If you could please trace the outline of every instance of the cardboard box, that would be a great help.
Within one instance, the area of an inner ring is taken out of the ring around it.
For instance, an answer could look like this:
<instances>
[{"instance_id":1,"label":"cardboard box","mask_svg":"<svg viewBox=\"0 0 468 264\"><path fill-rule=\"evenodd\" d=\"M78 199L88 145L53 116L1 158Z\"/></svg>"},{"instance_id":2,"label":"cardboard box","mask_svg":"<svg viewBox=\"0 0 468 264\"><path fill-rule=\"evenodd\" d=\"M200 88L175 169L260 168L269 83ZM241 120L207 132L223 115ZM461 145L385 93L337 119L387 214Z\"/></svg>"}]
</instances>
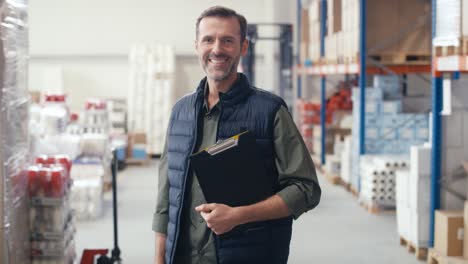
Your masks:
<instances>
[{"instance_id":1,"label":"cardboard box","mask_svg":"<svg viewBox=\"0 0 468 264\"><path fill-rule=\"evenodd\" d=\"M435 213L435 233L434 246L435 250L446 256L463 256L463 239L464 223L463 219L464 211L449 211L437 210Z\"/></svg>"}]
</instances>

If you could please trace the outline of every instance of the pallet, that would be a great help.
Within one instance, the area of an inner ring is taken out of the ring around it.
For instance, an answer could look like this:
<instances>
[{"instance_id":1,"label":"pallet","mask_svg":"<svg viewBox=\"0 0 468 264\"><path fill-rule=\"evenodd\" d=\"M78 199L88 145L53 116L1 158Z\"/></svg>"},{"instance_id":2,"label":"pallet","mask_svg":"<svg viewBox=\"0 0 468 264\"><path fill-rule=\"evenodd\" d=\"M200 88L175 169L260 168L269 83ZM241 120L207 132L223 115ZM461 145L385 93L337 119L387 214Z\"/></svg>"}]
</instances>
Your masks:
<instances>
[{"instance_id":1,"label":"pallet","mask_svg":"<svg viewBox=\"0 0 468 264\"><path fill-rule=\"evenodd\" d=\"M349 185L349 189L347 189L351 194L357 198L359 197L359 193L355 187L350 184Z\"/></svg>"},{"instance_id":2,"label":"pallet","mask_svg":"<svg viewBox=\"0 0 468 264\"><path fill-rule=\"evenodd\" d=\"M416 65L425 64L430 64L431 62L431 55L429 54L417 54L397 53L390 53L386 54L374 54L368 55L369 58L373 60L377 61L382 64L390 65L395 64L412 64Z\"/></svg>"},{"instance_id":3,"label":"pallet","mask_svg":"<svg viewBox=\"0 0 468 264\"><path fill-rule=\"evenodd\" d=\"M334 185L340 185L342 182L342 180L340 176L329 173L323 168L322 167L323 173L329 182Z\"/></svg>"},{"instance_id":4,"label":"pallet","mask_svg":"<svg viewBox=\"0 0 468 264\"><path fill-rule=\"evenodd\" d=\"M435 56L444 56L463 55L467 55L468 53L468 38L462 38L458 40L460 45L456 46L435 46L434 48L434 52Z\"/></svg>"},{"instance_id":5,"label":"pallet","mask_svg":"<svg viewBox=\"0 0 468 264\"><path fill-rule=\"evenodd\" d=\"M112 182L105 181L104 183L103 181L103 192L107 192L111 190L112 190Z\"/></svg>"},{"instance_id":6,"label":"pallet","mask_svg":"<svg viewBox=\"0 0 468 264\"><path fill-rule=\"evenodd\" d=\"M129 165L133 165L144 166L148 165L148 164L150 160L148 158L146 159L139 159L130 158L126 159L126 164Z\"/></svg>"},{"instance_id":7,"label":"pallet","mask_svg":"<svg viewBox=\"0 0 468 264\"><path fill-rule=\"evenodd\" d=\"M384 207L372 202L368 203L369 202L360 201L359 203L368 213L373 214L380 214L385 213L394 214L395 212L395 208L393 207Z\"/></svg>"},{"instance_id":8,"label":"pallet","mask_svg":"<svg viewBox=\"0 0 468 264\"><path fill-rule=\"evenodd\" d=\"M441 254L433 249L429 249L427 263L430 264L468 264L468 260L463 258L464 257L449 257Z\"/></svg>"},{"instance_id":9,"label":"pallet","mask_svg":"<svg viewBox=\"0 0 468 264\"><path fill-rule=\"evenodd\" d=\"M414 253L417 259L420 260L427 260L428 253L428 249L426 248L420 248L415 246L409 241L402 237L400 237L400 245L405 246L410 253Z\"/></svg>"}]
</instances>

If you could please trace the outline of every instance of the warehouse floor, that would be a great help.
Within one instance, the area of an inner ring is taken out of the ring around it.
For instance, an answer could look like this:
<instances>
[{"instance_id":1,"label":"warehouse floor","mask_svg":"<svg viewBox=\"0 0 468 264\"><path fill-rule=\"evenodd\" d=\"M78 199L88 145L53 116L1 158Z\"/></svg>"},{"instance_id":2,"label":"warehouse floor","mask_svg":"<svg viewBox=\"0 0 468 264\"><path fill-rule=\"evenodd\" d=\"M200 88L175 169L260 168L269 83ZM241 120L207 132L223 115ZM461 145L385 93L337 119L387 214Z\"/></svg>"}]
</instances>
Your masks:
<instances>
[{"instance_id":1,"label":"warehouse floor","mask_svg":"<svg viewBox=\"0 0 468 264\"><path fill-rule=\"evenodd\" d=\"M369 214L362 208L358 204L352 196L342 188L331 185L321 176L319 179L323 190L322 201L316 209L303 215L295 223L289 263L297 264L320 263L392 264L397 263L409 264L422 262L416 260L415 256L407 252L406 248L399 246L399 241L396 229L396 219L395 214L388 213L376 215ZM118 179L119 219L119 242L124 263L151 263L154 252L154 234L151 229L152 217L155 205L157 185L157 161L152 161L148 167L129 167L120 173ZM113 248L111 192L105 194L105 208L103 217L97 220L77 223L76 244L79 259L83 248Z\"/></svg>"}]
</instances>

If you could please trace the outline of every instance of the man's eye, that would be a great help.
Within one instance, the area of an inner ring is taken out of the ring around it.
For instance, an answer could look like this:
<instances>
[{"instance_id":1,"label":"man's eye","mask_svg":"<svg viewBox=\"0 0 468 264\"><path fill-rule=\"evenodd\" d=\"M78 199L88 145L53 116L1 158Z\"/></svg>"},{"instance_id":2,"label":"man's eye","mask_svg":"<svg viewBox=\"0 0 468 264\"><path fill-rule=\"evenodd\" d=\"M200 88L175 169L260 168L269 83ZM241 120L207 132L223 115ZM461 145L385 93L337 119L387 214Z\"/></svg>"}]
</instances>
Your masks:
<instances>
[{"instance_id":1,"label":"man's eye","mask_svg":"<svg viewBox=\"0 0 468 264\"><path fill-rule=\"evenodd\" d=\"M230 44L233 43L233 40L231 39L226 39L224 40L225 42L226 43Z\"/></svg>"}]
</instances>

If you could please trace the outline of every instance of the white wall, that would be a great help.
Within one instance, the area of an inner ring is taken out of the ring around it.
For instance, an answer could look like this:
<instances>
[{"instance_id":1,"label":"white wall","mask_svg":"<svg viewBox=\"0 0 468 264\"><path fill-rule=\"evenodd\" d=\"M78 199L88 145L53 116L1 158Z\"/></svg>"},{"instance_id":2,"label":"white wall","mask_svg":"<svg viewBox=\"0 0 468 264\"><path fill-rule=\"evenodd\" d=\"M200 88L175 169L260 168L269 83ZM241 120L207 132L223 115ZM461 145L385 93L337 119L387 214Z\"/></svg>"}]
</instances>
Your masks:
<instances>
[{"instance_id":1,"label":"white wall","mask_svg":"<svg viewBox=\"0 0 468 264\"><path fill-rule=\"evenodd\" d=\"M232 8L246 16L249 22L295 22L295 1L273 0L223 0L219 1L209 0L173 0L169 1L155 0L139 0L135 1L111 0L92 1L88 0L43 0L39 1L31 1L29 10L30 16L30 74L29 82L31 90L40 90L57 89L44 81L44 73L48 68L58 66L63 69L63 88L68 94L72 110L80 110L87 97L126 97L128 85L128 69L127 56L130 46L134 43L166 43L175 46L177 71L176 94L180 96L194 89L203 75L197 60L193 46L195 34L195 21L199 14L209 6L222 5ZM261 43L256 47L260 57L257 61L257 86L268 88L277 85L272 75L277 59L277 52L271 44Z\"/></svg>"}]
</instances>

